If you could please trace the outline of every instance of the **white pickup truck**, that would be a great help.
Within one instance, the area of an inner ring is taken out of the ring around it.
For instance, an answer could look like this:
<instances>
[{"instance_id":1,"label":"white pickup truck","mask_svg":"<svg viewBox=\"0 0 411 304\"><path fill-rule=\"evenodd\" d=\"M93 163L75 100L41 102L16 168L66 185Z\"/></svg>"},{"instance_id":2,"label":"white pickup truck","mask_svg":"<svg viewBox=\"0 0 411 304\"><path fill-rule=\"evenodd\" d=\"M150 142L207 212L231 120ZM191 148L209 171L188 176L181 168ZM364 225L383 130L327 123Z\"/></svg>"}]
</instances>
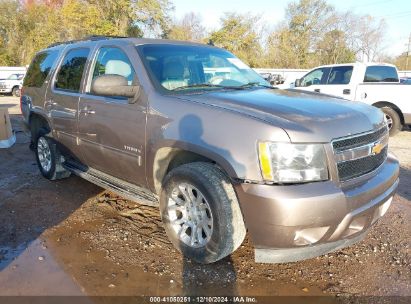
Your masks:
<instances>
[{"instance_id":1,"label":"white pickup truck","mask_svg":"<svg viewBox=\"0 0 411 304\"><path fill-rule=\"evenodd\" d=\"M8 78L0 80L0 94L11 94L14 96L20 97L22 84L23 84L23 81L25 74L13 74L8 77Z\"/></svg>"},{"instance_id":2,"label":"white pickup truck","mask_svg":"<svg viewBox=\"0 0 411 304\"><path fill-rule=\"evenodd\" d=\"M360 101L379 108L385 113L390 130L390 136L394 135L400 131L404 125L411 125L411 86L407 85L401 84L396 67L390 64L378 63L349 63L345 64L337 64L317 67L310 71L300 79L297 79L294 84L294 89L318 92L341 97L353 101Z\"/></svg>"}]
</instances>

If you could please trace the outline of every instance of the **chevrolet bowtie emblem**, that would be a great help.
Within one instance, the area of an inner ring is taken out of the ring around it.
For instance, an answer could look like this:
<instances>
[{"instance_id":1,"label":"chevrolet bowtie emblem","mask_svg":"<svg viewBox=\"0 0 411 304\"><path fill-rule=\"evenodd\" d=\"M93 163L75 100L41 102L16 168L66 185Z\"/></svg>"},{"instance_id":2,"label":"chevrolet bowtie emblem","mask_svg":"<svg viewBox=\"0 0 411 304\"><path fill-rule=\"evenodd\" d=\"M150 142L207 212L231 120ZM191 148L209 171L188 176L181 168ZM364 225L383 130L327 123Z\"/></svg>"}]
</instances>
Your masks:
<instances>
[{"instance_id":1,"label":"chevrolet bowtie emblem","mask_svg":"<svg viewBox=\"0 0 411 304\"><path fill-rule=\"evenodd\" d=\"M383 150L384 146L383 144L379 142L380 143L376 143L372 148L372 150L371 150L373 155L379 154L382 150Z\"/></svg>"}]
</instances>

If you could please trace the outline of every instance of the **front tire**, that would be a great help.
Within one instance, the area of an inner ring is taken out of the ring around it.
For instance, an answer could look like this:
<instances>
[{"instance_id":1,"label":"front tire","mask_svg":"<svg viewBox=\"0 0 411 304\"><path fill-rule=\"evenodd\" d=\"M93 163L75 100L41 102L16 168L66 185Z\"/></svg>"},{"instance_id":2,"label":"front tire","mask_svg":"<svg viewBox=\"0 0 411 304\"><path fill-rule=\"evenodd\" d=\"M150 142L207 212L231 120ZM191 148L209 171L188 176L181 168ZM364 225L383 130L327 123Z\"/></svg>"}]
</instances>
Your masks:
<instances>
[{"instance_id":1,"label":"front tire","mask_svg":"<svg viewBox=\"0 0 411 304\"><path fill-rule=\"evenodd\" d=\"M398 113L393 109L389 107L382 107L381 110L383 111L387 121L390 136L394 136L395 135L402 130L402 127L401 120Z\"/></svg>"},{"instance_id":2,"label":"front tire","mask_svg":"<svg viewBox=\"0 0 411 304\"><path fill-rule=\"evenodd\" d=\"M70 171L66 170L62 165L64 161L63 157L60 153L56 144L51 138L47 137L47 133L48 133L45 129L41 129L35 141L35 151L37 164L42 175L46 178L50 180L56 180L66 178L71 175Z\"/></svg>"},{"instance_id":3,"label":"front tire","mask_svg":"<svg viewBox=\"0 0 411 304\"><path fill-rule=\"evenodd\" d=\"M18 87L14 87L12 90L12 95L16 97L20 97L21 93L21 89Z\"/></svg>"},{"instance_id":4,"label":"front tire","mask_svg":"<svg viewBox=\"0 0 411 304\"><path fill-rule=\"evenodd\" d=\"M206 264L215 262L229 255L239 247L245 238L246 231L242 215L234 189L228 177L217 167L211 163L195 162L175 168L166 176L160 197L160 211L167 235L174 246L186 256L197 262Z\"/></svg>"}]
</instances>

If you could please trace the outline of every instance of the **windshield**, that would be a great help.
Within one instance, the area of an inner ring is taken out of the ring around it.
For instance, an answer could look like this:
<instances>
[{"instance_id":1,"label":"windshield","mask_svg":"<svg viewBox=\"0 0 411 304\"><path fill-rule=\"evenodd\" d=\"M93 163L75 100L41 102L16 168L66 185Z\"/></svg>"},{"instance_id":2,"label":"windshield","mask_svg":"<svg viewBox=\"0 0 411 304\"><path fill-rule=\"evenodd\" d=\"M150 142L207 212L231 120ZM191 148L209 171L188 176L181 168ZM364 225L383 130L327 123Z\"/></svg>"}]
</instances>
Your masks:
<instances>
[{"instance_id":1,"label":"windshield","mask_svg":"<svg viewBox=\"0 0 411 304\"><path fill-rule=\"evenodd\" d=\"M205 90L228 89L243 89L256 86L271 86L262 77L236 57L227 51L215 48L198 46L170 45L165 44L163 45L145 45L137 47L154 82L161 87L169 91Z\"/></svg>"},{"instance_id":2,"label":"windshield","mask_svg":"<svg viewBox=\"0 0 411 304\"><path fill-rule=\"evenodd\" d=\"M21 80L23 77L23 75L19 74L13 74L11 75L6 79L11 80Z\"/></svg>"}]
</instances>

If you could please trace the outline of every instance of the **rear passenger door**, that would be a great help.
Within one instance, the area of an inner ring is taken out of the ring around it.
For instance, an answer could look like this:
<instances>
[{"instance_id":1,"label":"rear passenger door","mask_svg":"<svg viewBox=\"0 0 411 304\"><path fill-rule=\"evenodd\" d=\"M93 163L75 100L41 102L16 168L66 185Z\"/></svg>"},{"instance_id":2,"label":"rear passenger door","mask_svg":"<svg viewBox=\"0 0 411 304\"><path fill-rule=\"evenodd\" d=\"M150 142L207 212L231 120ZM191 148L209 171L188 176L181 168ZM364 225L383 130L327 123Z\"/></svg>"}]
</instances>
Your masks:
<instances>
[{"instance_id":1,"label":"rear passenger door","mask_svg":"<svg viewBox=\"0 0 411 304\"><path fill-rule=\"evenodd\" d=\"M49 82L48 80L51 70L55 68L57 59L61 50L57 49L53 49L38 53L31 63L24 79L24 90L22 94L21 100L22 112L26 121L28 121L31 106L33 111L38 112L42 112L44 108L44 104L46 96L46 90Z\"/></svg>"},{"instance_id":2,"label":"rear passenger door","mask_svg":"<svg viewBox=\"0 0 411 304\"><path fill-rule=\"evenodd\" d=\"M80 100L79 131L82 153L85 158L86 164L105 173L140 186L146 186L145 171L145 141L146 111L147 105L142 98L135 103L131 104L127 98L119 97L99 96L90 92L91 83L96 77L106 74L117 74L127 78L129 85L137 83L135 62L130 59L138 55L133 47L125 46L115 46L102 44L97 50L89 71L87 88L85 93Z\"/></svg>"},{"instance_id":3,"label":"rear passenger door","mask_svg":"<svg viewBox=\"0 0 411 304\"><path fill-rule=\"evenodd\" d=\"M321 86L321 93L332 95L340 97L347 99L355 99L355 87L351 83L351 78L353 71L353 65L348 65L346 66L338 66L332 67L327 78L326 84Z\"/></svg>"},{"instance_id":4,"label":"rear passenger door","mask_svg":"<svg viewBox=\"0 0 411 304\"><path fill-rule=\"evenodd\" d=\"M45 107L48 111L51 117L56 137L60 143L74 155L80 156L77 139L78 132L77 128L78 114L78 104L80 99L84 75L88 57L91 51L89 47L77 47L66 50L61 63L55 74L54 78L47 93Z\"/></svg>"}]
</instances>

